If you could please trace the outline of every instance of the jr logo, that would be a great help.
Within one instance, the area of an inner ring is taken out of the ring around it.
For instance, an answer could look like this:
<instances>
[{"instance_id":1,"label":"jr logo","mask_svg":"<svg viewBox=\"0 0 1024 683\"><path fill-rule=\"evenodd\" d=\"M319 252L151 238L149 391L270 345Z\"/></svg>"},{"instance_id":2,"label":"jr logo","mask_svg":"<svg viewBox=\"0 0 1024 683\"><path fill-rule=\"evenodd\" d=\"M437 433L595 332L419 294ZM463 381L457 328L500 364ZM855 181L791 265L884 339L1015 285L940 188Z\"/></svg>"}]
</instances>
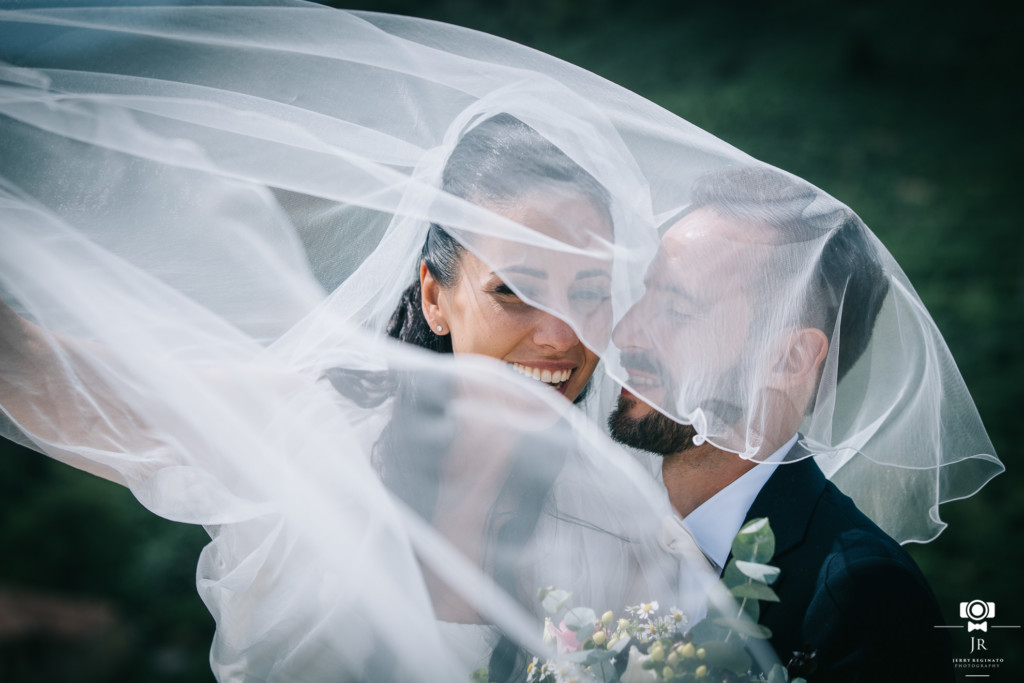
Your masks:
<instances>
[{"instance_id":1,"label":"jr logo","mask_svg":"<svg viewBox=\"0 0 1024 683\"><path fill-rule=\"evenodd\" d=\"M967 620L967 632L980 631L984 633L988 633L988 625L987 620L995 616L995 603L979 600L972 600L968 602L960 602L960 617ZM977 636L971 636L971 654L981 651L987 651L988 649L985 644L985 639Z\"/></svg>"}]
</instances>

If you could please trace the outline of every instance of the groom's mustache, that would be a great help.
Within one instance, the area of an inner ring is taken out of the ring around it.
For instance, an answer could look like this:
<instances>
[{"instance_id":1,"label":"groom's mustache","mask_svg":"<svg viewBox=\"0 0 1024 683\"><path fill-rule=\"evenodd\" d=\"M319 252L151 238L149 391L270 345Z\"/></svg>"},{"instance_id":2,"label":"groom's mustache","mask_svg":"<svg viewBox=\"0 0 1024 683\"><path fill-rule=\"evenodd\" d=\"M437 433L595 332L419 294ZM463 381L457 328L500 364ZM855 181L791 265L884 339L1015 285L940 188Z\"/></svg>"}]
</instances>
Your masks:
<instances>
[{"instance_id":1,"label":"groom's mustache","mask_svg":"<svg viewBox=\"0 0 1024 683\"><path fill-rule=\"evenodd\" d=\"M660 362L652 355L646 352L627 351L623 351L620 356L620 360L622 367L628 371L633 370L659 376L664 376L664 370Z\"/></svg>"}]
</instances>

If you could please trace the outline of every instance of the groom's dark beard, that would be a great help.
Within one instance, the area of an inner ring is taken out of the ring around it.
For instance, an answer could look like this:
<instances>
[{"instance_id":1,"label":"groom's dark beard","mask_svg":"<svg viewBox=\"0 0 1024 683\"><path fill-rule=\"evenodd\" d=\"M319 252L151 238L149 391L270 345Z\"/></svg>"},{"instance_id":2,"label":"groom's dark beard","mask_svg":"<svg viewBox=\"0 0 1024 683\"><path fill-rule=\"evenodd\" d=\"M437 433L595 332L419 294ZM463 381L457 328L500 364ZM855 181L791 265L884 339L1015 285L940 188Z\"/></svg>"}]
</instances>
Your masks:
<instances>
[{"instance_id":1,"label":"groom's dark beard","mask_svg":"<svg viewBox=\"0 0 1024 683\"><path fill-rule=\"evenodd\" d=\"M611 436L620 443L663 456L685 452L695 447L694 440L698 433L692 425L680 423L653 409L650 413L640 418L629 417L628 413L633 401L640 401L637 397L627 398L620 396L616 407L609 416L608 421ZM738 422L743 417L743 408L731 402L709 399L701 404L706 416L710 419L712 431L724 430ZM653 357L645 353L623 352L622 361L625 366L651 373L664 378L668 375ZM722 373L720 380L723 386L742 386L741 379L746 371L741 360ZM673 396L676 390L669 384L666 395Z\"/></svg>"},{"instance_id":2,"label":"groom's dark beard","mask_svg":"<svg viewBox=\"0 0 1024 683\"><path fill-rule=\"evenodd\" d=\"M679 423L657 411L652 409L650 413L640 418L634 418L627 415L632 402L640 399L620 397L616 407L610 415L608 421L611 435L616 441L632 447L664 456L685 451L694 447L693 441L696 431L692 425Z\"/></svg>"},{"instance_id":3,"label":"groom's dark beard","mask_svg":"<svg viewBox=\"0 0 1024 683\"><path fill-rule=\"evenodd\" d=\"M608 418L608 426L612 437L619 442L629 446L664 456L692 448L696 431L691 425L681 424L652 409L650 413L640 418L629 417L628 413L632 403L641 401L636 396L629 398L620 396L616 407ZM650 374L667 380L668 374L653 355L645 352L622 351L621 361L625 368ZM669 385L667 393L672 396L674 389Z\"/></svg>"}]
</instances>

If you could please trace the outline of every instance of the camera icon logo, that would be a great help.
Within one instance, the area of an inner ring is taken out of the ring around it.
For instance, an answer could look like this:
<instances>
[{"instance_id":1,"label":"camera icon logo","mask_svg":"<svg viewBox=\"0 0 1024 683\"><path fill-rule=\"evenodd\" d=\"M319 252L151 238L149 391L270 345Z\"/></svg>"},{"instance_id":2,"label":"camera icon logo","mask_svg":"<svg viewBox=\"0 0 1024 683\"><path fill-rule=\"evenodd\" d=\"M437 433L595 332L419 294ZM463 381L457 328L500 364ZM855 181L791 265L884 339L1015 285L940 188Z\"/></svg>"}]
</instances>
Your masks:
<instances>
[{"instance_id":1,"label":"camera icon logo","mask_svg":"<svg viewBox=\"0 0 1024 683\"><path fill-rule=\"evenodd\" d=\"M961 618L968 620L968 632L975 630L980 630L987 633L987 620L995 617L995 603L975 599L967 602L961 602L959 611Z\"/></svg>"}]
</instances>

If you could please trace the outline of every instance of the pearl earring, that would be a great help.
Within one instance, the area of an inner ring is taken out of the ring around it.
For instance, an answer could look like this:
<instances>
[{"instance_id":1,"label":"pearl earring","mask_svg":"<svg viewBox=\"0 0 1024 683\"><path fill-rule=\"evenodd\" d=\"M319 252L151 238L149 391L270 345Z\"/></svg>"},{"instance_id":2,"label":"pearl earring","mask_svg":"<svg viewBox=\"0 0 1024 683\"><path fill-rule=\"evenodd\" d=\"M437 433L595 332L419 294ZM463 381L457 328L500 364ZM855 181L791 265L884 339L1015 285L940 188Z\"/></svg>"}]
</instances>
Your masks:
<instances>
[{"instance_id":1,"label":"pearl earring","mask_svg":"<svg viewBox=\"0 0 1024 683\"><path fill-rule=\"evenodd\" d=\"M442 332L443 328L443 326L439 324L438 324L436 328L438 333Z\"/></svg>"}]
</instances>

